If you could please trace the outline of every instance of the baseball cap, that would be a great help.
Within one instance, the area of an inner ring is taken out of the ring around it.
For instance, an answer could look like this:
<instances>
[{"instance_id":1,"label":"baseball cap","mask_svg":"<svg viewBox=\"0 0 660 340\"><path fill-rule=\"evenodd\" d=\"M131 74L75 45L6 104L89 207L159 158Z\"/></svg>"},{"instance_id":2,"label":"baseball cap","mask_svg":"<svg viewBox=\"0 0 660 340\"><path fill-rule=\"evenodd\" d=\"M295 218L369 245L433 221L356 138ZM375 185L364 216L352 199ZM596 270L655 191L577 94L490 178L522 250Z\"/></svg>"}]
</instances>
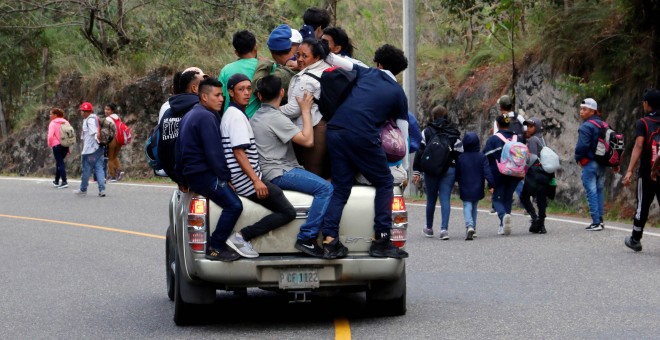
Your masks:
<instances>
[{"instance_id":1,"label":"baseball cap","mask_svg":"<svg viewBox=\"0 0 660 340\"><path fill-rule=\"evenodd\" d=\"M194 71L199 73L204 78L208 78L209 76L204 73L199 67L188 67L181 73L185 73L190 71Z\"/></svg>"},{"instance_id":2,"label":"baseball cap","mask_svg":"<svg viewBox=\"0 0 660 340\"><path fill-rule=\"evenodd\" d=\"M511 106L512 104L510 96L506 95L504 95L498 99L497 103L502 106Z\"/></svg>"},{"instance_id":3,"label":"baseball cap","mask_svg":"<svg viewBox=\"0 0 660 340\"><path fill-rule=\"evenodd\" d=\"M528 126L533 126L537 128L537 130L543 129L542 128L542 123L541 119L536 117L532 117L523 122L523 125Z\"/></svg>"},{"instance_id":4,"label":"baseball cap","mask_svg":"<svg viewBox=\"0 0 660 340\"><path fill-rule=\"evenodd\" d=\"M598 106L596 101L592 98L585 98L580 105L580 107L582 107L590 109L597 111L598 110Z\"/></svg>"},{"instance_id":5,"label":"baseball cap","mask_svg":"<svg viewBox=\"0 0 660 340\"><path fill-rule=\"evenodd\" d=\"M654 109L659 109L660 107L660 91L659 91L655 89L650 89L644 94L643 99L645 101Z\"/></svg>"},{"instance_id":6,"label":"baseball cap","mask_svg":"<svg viewBox=\"0 0 660 340\"><path fill-rule=\"evenodd\" d=\"M93 111L93 107L91 103L87 102L83 102L80 107L80 110L83 111Z\"/></svg>"},{"instance_id":7,"label":"baseball cap","mask_svg":"<svg viewBox=\"0 0 660 340\"><path fill-rule=\"evenodd\" d=\"M233 75L232 75L227 82L227 89L232 89L236 86L235 85L243 81L249 81L250 79L245 75L241 73L237 73Z\"/></svg>"},{"instance_id":8,"label":"baseball cap","mask_svg":"<svg viewBox=\"0 0 660 340\"><path fill-rule=\"evenodd\" d=\"M300 29L300 33L303 39L311 38L315 38L315 32L314 34L315 28L310 25L303 25Z\"/></svg>"},{"instance_id":9,"label":"baseball cap","mask_svg":"<svg viewBox=\"0 0 660 340\"><path fill-rule=\"evenodd\" d=\"M302 36L299 31L292 29L289 25L283 24L274 29L270 34L267 42L267 46L270 50L277 51L282 51L287 50L291 48L292 43L302 43Z\"/></svg>"}]
</instances>

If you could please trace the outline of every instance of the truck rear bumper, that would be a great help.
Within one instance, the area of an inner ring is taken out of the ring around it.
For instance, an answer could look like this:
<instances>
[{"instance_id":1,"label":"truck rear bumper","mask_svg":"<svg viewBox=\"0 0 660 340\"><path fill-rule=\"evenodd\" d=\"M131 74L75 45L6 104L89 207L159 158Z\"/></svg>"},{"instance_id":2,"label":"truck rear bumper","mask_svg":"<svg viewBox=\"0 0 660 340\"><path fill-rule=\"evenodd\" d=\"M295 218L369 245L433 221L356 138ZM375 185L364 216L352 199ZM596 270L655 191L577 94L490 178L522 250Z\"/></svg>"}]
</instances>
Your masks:
<instances>
[{"instance_id":1,"label":"truck rear bumper","mask_svg":"<svg viewBox=\"0 0 660 340\"><path fill-rule=\"evenodd\" d=\"M194 278L214 284L223 285L230 287L278 287L281 271L294 268L313 268L318 271L321 287L364 285L373 280L394 280L402 276L405 266L405 261L401 259L385 258L376 258L365 255L350 255L344 259L329 260L307 257L277 256L263 256L253 259L247 259L243 258L233 262L211 261L201 257L194 260L196 272Z\"/></svg>"}]
</instances>

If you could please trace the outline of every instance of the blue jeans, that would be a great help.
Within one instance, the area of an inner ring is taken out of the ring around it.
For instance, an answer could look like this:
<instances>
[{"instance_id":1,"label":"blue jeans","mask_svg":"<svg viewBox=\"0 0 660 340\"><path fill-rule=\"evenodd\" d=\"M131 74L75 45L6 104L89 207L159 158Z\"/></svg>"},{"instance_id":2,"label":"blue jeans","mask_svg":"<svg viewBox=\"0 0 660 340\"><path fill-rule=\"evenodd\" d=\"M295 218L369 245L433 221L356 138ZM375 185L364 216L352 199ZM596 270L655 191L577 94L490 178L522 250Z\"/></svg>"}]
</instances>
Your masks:
<instances>
[{"instance_id":1,"label":"blue jeans","mask_svg":"<svg viewBox=\"0 0 660 340\"><path fill-rule=\"evenodd\" d=\"M229 185L227 181L221 179L209 172L204 172L185 177L189 187L192 191L206 197L223 209L217 222L214 231L209 237L209 243L213 248L222 249L235 226L242 212L243 208L242 203L239 197Z\"/></svg>"},{"instance_id":2,"label":"blue jeans","mask_svg":"<svg viewBox=\"0 0 660 340\"><path fill-rule=\"evenodd\" d=\"M105 178L103 175L103 148L98 148L96 151L90 154L82 154L82 173L81 180L80 191L86 192L88 187L89 178L92 172L93 171L97 178L97 183L99 188L99 192L105 191Z\"/></svg>"},{"instance_id":3,"label":"blue jeans","mask_svg":"<svg viewBox=\"0 0 660 340\"><path fill-rule=\"evenodd\" d=\"M471 226L476 229L478 201L463 201L463 211L465 222L466 228L470 227Z\"/></svg>"},{"instance_id":4,"label":"blue jeans","mask_svg":"<svg viewBox=\"0 0 660 340\"><path fill-rule=\"evenodd\" d=\"M604 186L605 176L604 176L606 167L597 163L598 162L592 160L582 168L582 180L586 195L587 201L588 203L593 224L597 224L603 221L602 217L604 213Z\"/></svg>"},{"instance_id":5,"label":"blue jeans","mask_svg":"<svg viewBox=\"0 0 660 340\"><path fill-rule=\"evenodd\" d=\"M500 225L502 225L502 221L505 214L510 214L512 209L513 195L521 179L514 177L501 175L499 179L499 183L495 186L493 196L493 206L496 211L498 216L500 220Z\"/></svg>"},{"instance_id":6,"label":"blue jeans","mask_svg":"<svg viewBox=\"0 0 660 340\"><path fill-rule=\"evenodd\" d=\"M59 183L60 178L62 179L62 183L67 183L67 178L65 165L64 160L70 149L59 144L52 148L53 150L54 157L56 161L55 182Z\"/></svg>"},{"instance_id":7,"label":"blue jeans","mask_svg":"<svg viewBox=\"0 0 660 340\"><path fill-rule=\"evenodd\" d=\"M282 175L271 180L271 182L284 190L291 190L306 193L314 196L306 222L300 228L298 239L305 240L312 239L316 239L321 228L324 216L328 207L333 190L331 184L322 178L306 170L299 168L295 168L289 171L285 171Z\"/></svg>"},{"instance_id":8,"label":"blue jeans","mask_svg":"<svg viewBox=\"0 0 660 340\"><path fill-rule=\"evenodd\" d=\"M455 180L455 176L456 168L450 166L444 174L440 176L435 176L425 173L424 178L426 186L426 192L427 196L426 205L426 228L432 228L433 224L435 208L435 204L439 197L441 209L441 230L447 230L451 209L450 202L451 194Z\"/></svg>"}]
</instances>

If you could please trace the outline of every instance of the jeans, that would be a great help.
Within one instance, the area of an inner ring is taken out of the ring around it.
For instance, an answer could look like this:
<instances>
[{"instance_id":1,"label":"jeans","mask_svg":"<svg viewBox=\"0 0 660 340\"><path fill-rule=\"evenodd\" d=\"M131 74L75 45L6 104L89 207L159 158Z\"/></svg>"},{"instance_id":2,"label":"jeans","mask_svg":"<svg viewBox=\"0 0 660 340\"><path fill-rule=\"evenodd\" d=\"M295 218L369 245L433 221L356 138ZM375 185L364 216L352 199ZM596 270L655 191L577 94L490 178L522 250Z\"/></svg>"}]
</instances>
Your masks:
<instances>
[{"instance_id":1,"label":"jeans","mask_svg":"<svg viewBox=\"0 0 660 340\"><path fill-rule=\"evenodd\" d=\"M63 183L67 183L67 178L65 165L64 160L70 149L59 144L52 148L54 157L56 162L55 181L58 184L61 177Z\"/></svg>"},{"instance_id":2,"label":"jeans","mask_svg":"<svg viewBox=\"0 0 660 340\"><path fill-rule=\"evenodd\" d=\"M286 224L296 218L296 211L288 200L284 195L281 189L277 186L267 181L263 181L267 188L269 193L267 197L263 199L259 199L256 193L246 197L250 200L263 206L273 212L255 223L240 230L240 232L244 239L248 241Z\"/></svg>"},{"instance_id":3,"label":"jeans","mask_svg":"<svg viewBox=\"0 0 660 340\"><path fill-rule=\"evenodd\" d=\"M292 190L309 194L314 196L306 222L300 228L298 239L305 240L312 239L316 239L321 228L324 216L327 210L333 190L331 184L322 178L310 172L300 168L295 168L289 171L285 171L281 176L274 178L271 182L276 185L285 190Z\"/></svg>"},{"instance_id":4,"label":"jeans","mask_svg":"<svg viewBox=\"0 0 660 340\"><path fill-rule=\"evenodd\" d=\"M392 222L393 179L387 161L385 153L380 143L365 136L356 135L352 132L341 129L327 129L327 137L328 153L330 157L333 191L332 197L324 219L322 230L324 236L338 238L339 224L344 208L352 189L356 172L360 172L376 189L374 200L374 230L376 239L390 238Z\"/></svg>"},{"instance_id":5,"label":"jeans","mask_svg":"<svg viewBox=\"0 0 660 340\"><path fill-rule=\"evenodd\" d=\"M209 237L209 244L214 248L219 249L223 248L227 239L233 230L242 212L243 208L242 202L238 196L230 186L227 181L221 179L209 172L204 172L185 177L190 189L194 192L206 197L223 209L217 222L214 231Z\"/></svg>"},{"instance_id":6,"label":"jeans","mask_svg":"<svg viewBox=\"0 0 660 340\"><path fill-rule=\"evenodd\" d=\"M582 168L582 180L586 195L587 201L588 203L593 224L597 224L603 221L602 217L604 213L604 186L605 176L604 176L606 167L597 163L598 162L592 160Z\"/></svg>"},{"instance_id":7,"label":"jeans","mask_svg":"<svg viewBox=\"0 0 660 340\"><path fill-rule=\"evenodd\" d=\"M463 211L465 222L466 228L470 227L471 226L476 229L477 215L478 201L463 201Z\"/></svg>"},{"instance_id":8,"label":"jeans","mask_svg":"<svg viewBox=\"0 0 660 340\"><path fill-rule=\"evenodd\" d=\"M521 180L520 178L502 175L498 184L495 186L493 196L493 206L496 211L498 216L500 220L500 225L502 225L503 218L505 214L510 214L512 209L513 195L517 187Z\"/></svg>"},{"instance_id":9,"label":"jeans","mask_svg":"<svg viewBox=\"0 0 660 340\"><path fill-rule=\"evenodd\" d=\"M440 176L435 176L425 173L424 178L426 186L426 192L427 196L426 205L426 228L432 228L433 224L435 208L435 204L439 197L441 209L441 230L447 230L450 216L451 209L450 202L451 194L455 180L455 176L456 168L450 166L445 173Z\"/></svg>"},{"instance_id":10,"label":"jeans","mask_svg":"<svg viewBox=\"0 0 660 340\"><path fill-rule=\"evenodd\" d=\"M92 172L93 171L97 178L97 183L99 188L99 192L103 192L105 189L105 178L103 175L103 157L104 149L100 147L97 150L90 154L82 154L82 174L81 178L80 191L86 192L88 187L89 178Z\"/></svg>"}]
</instances>

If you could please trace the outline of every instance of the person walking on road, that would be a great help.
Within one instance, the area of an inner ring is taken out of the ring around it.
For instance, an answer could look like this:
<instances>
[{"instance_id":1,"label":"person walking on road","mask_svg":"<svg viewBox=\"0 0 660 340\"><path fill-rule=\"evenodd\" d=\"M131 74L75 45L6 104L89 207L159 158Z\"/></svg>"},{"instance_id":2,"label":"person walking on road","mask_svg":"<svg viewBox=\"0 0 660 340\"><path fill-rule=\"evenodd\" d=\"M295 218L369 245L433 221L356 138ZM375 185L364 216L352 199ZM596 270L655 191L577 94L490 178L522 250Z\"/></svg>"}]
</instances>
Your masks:
<instances>
[{"instance_id":1,"label":"person walking on road","mask_svg":"<svg viewBox=\"0 0 660 340\"><path fill-rule=\"evenodd\" d=\"M65 164L64 159L69 152L69 147L61 146L61 137L60 133L62 124L70 124L64 117L64 111L58 108L54 108L50 110L50 122L48 128L48 133L47 142L49 147L52 148L54 157L56 162L55 177L53 183L54 187L60 189L67 188L68 186Z\"/></svg>"},{"instance_id":2,"label":"person walking on road","mask_svg":"<svg viewBox=\"0 0 660 340\"><path fill-rule=\"evenodd\" d=\"M119 159L119 153L121 150L122 145L118 141L117 133L107 146L108 168L107 167L109 181L113 182L120 181L124 175L124 171L122 171L121 163ZM107 120L110 120L115 126L118 132L119 124L121 120L117 113L117 105L113 103L110 103L105 106L104 111Z\"/></svg>"},{"instance_id":3,"label":"person walking on road","mask_svg":"<svg viewBox=\"0 0 660 340\"><path fill-rule=\"evenodd\" d=\"M638 162L640 162L637 186L637 200L633 223L632 235L625 238L625 245L637 252L642 250L641 240L648 217L650 206L654 198L660 203L660 183L655 172L652 168L655 161L657 165L660 146L660 117L657 112L660 107L660 91L653 89L646 92L643 97L643 110L648 115L636 121L635 128L635 143L627 170L623 180L624 187L629 185Z\"/></svg>"},{"instance_id":4,"label":"person walking on road","mask_svg":"<svg viewBox=\"0 0 660 340\"><path fill-rule=\"evenodd\" d=\"M96 174L99 191L98 196L105 197L105 180L103 168L103 149L99 145L98 139L99 123L99 119L93 112L92 104L88 102L83 102L80 108L80 111L83 118L82 136L83 146L81 154L82 167L82 171L80 188L74 191L75 195L83 196L87 194L89 179L92 172Z\"/></svg>"}]
</instances>

